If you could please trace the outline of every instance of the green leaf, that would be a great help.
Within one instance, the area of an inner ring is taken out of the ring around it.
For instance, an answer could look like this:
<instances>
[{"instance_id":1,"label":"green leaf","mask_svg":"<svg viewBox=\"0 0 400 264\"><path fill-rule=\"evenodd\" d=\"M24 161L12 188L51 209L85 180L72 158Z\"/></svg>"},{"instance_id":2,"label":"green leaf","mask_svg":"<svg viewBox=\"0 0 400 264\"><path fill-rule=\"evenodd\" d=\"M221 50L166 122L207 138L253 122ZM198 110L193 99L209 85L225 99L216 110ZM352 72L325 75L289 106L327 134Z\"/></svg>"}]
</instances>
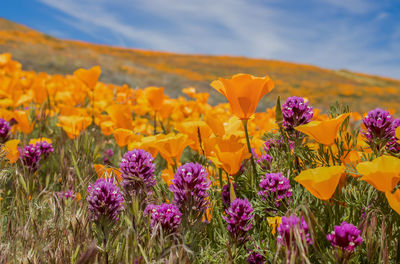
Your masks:
<instances>
[{"instance_id":1,"label":"green leaf","mask_svg":"<svg viewBox=\"0 0 400 264\"><path fill-rule=\"evenodd\" d=\"M283 116L281 106L280 100L280 96L278 96L275 109L275 117L276 123L280 126L282 124L283 120Z\"/></svg>"}]
</instances>

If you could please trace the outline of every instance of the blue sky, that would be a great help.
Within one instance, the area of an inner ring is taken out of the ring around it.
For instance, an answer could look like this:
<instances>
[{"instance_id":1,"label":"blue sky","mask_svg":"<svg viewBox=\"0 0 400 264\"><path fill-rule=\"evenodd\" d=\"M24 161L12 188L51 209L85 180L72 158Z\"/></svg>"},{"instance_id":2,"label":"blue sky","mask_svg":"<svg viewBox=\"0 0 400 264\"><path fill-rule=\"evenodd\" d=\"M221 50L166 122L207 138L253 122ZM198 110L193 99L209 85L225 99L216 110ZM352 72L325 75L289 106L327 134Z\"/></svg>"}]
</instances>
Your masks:
<instances>
[{"instance_id":1,"label":"blue sky","mask_svg":"<svg viewBox=\"0 0 400 264\"><path fill-rule=\"evenodd\" d=\"M242 0L8 0L0 10L0 16L15 21L60 38L75 39L98 43L137 48L185 53L233 55L282 60L316 65L334 69L348 69L356 71L387 76L400 79L400 0Z\"/></svg>"}]
</instances>

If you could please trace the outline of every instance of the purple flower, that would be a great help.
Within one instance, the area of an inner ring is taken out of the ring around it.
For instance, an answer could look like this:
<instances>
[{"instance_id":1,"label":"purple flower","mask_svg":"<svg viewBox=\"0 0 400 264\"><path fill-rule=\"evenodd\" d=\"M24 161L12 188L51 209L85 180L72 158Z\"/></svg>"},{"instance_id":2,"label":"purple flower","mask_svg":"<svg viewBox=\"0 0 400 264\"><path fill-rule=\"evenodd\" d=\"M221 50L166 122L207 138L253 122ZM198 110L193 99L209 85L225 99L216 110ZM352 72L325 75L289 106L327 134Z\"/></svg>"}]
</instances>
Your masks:
<instances>
[{"instance_id":1,"label":"purple flower","mask_svg":"<svg viewBox=\"0 0 400 264\"><path fill-rule=\"evenodd\" d=\"M229 184L227 184L223 186L221 193L222 200L224 208L228 208L230 205L230 188ZM233 189L236 191L237 186L234 182L233 185Z\"/></svg>"},{"instance_id":2,"label":"purple flower","mask_svg":"<svg viewBox=\"0 0 400 264\"><path fill-rule=\"evenodd\" d=\"M31 172L35 172L39 167L39 162L41 157L41 153L40 148L35 145L31 144L25 146L22 150L19 148L20 155L20 159L21 159L23 165L28 168Z\"/></svg>"},{"instance_id":3,"label":"purple flower","mask_svg":"<svg viewBox=\"0 0 400 264\"><path fill-rule=\"evenodd\" d=\"M267 139L264 143L264 148L267 153L272 149L283 149L284 147L284 141L282 136L279 138L271 138ZM289 140L290 148L290 150L293 150L293 146L294 144L293 142Z\"/></svg>"},{"instance_id":4,"label":"purple flower","mask_svg":"<svg viewBox=\"0 0 400 264\"><path fill-rule=\"evenodd\" d=\"M151 154L141 149L135 149L125 153L121 161L120 166L121 171L123 180L122 184L126 189L131 190L135 193L147 192L150 188L156 184L155 175L154 176L155 166L153 163L153 158Z\"/></svg>"},{"instance_id":5,"label":"purple flower","mask_svg":"<svg viewBox=\"0 0 400 264\"><path fill-rule=\"evenodd\" d=\"M385 111L377 107L376 109L369 111L366 117L363 118L363 123L367 131L363 133L367 140L371 143L377 140L386 142L393 138L394 132L393 128L393 124L394 118L390 115L388 111Z\"/></svg>"},{"instance_id":6,"label":"purple flower","mask_svg":"<svg viewBox=\"0 0 400 264\"><path fill-rule=\"evenodd\" d=\"M0 142L2 143L6 142L9 138L10 134L10 124L5 120L1 118L0 119Z\"/></svg>"},{"instance_id":7,"label":"purple flower","mask_svg":"<svg viewBox=\"0 0 400 264\"><path fill-rule=\"evenodd\" d=\"M227 228L231 235L234 241L238 243L243 243L247 241L249 237L248 237L247 233L252 227L252 223L254 215L253 214L253 209L250 203L245 199L236 198L231 204L229 208L225 210L227 216L223 216L223 218L228 224Z\"/></svg>"},{"instance_id":8,"label":"purple flower","mask_svg":"<svg viewBox=\"0 0 400 264\"><path fill-rule=\"evenodd\" d=\"M176 232L180 224L182 219L182 215L177 206L173 204L164 203L160 205L155 205L151 204L147 206L144 212L145 215L150 215L151 221L151 227L153 228L160 225L165 232L170 233Z\"/></svg>"},{"instance_id":9,"label":"purple flower","mask_svg":"<svg viewBox=\"0 0 400 264\"><path fill-rule=\"evenodd\" d=\"M313 108L309 106L307 102L301 97L292 96L288 98L284 104L282 105L283 123L284 128L289 131L293 131L295 127L305 124L309 123L312 119L313 115Z\"/></svg>"},{"instance_id":10,"label":"purple flower","mask_svg":"<svg viewBox=\"0 0 400 264\"><path fill-rule=\"evenodd\" d=\"M90 184L88 188L88 196L87 200L89 204L89 209L95 221L102 219L117 221L120 213L124 208L123 204L124 200L119 188L113 184L112 180L108 179L104 179L100 178L94 184Z\"/></svg>"},{"instance_id":11,"label":"purple flower","mask_svg":"<svg viewBox=\"0 0 400 264\"><path fill-rule=\"evenodd\" d=\"M69 198L75 199L76 197L76 193L75 195L74 191L70 190L66 191L58 192L57 194L59 198L60 198L71 199Z\"/></svg>"},{"instance_id":12,"label":"purple flower","mask_svg":"<svg viewBox=\"0 0 400 264\"><path fill-rule=\"evenodd\" d=\"M260 182L259 186L261 190L257 193L265 200L272 199L277 207L279 207L283 199L292 197L292 192L289 179L285 177L280 173L267 173L262 178Z\"/></svg>"},{"instance_id":13,"label":"purple flower","mask_svg":"<svg viewBox=\"0 0 400 264\"><path fill-rule=\"evenodd\" d=\"M277 243L290 249L294 245L296 240L295 235L297 234L301 236L300 238L304 240L309 244L313 244L312 243L309 232L308 231L309 229L307 224L303 217L301 217L301 221L296 215L292 215L289 217L282 217L282 222L277 229L279 234L277 238Z\"/></svg>"},{"instance_id":14,"label":"purple flower","mask_svg":"<svg viewBox=\"0 0 400 264\"><path fill-rule=\"evenodd\" d=\"M40 152L44 159L46 159L50 154L50 153L54 152L54 150L51 143L49 143L46 141L40 141L36 143L35 146L36 147L40 149Z\"/></svg>"},{"instance_id":15,"label":"purple flower","mask_svg":"<svg viewBox=\"0 0 400 264\"><path fill-rule=\"evenodd\" d=\"M396 137L395 133L396 127L397 129L400 125L400 118L398 119L394 120L392 124L393 135L392 137L389 141L386 146L387 150L394 153L400 153L400 144L396 142L400 139Z\"/></svg>"},{"instance_id":16,"label":"purple flower","mask_svg":"<svg viewBox=\"0 0 400 264\"><path fill-rule=\"evenodd\" d=\"M261 168L261 169L266 170L270 169L271 163L273 159L269 154L265 154L263 155L257 160L257 165L258 163Z\"/></svg>"},{"instance_id":17,"label":"purple flower","mask_svg":"<svg viewBox=\"0 0 400 264\"><path fill-rule=\"evenodd\" d=\"M198 163L186 163L178 168L172 181L172 185L169 186L170 191L174 193L174 202L180 209L184 213L189 213L194 210L194 211L198 211L201 216L206 210L208 206L208 201L207 199L209 195L208 193L211 183L207 178L208 174L206 170Z\"/></svg>"},{"instance_id":18,"label":"purple flower","mask_svg":"<svg viewBox=\"0 0 400 264\"><path fill-rule=\"evenodd\" d=\"M266 263L266 258L260 254L254 251L248 256L247 262L250 264L262 264Z\"/></svg>"},{"instance_id":19,"label":"purple flower","mask_svg":"<svg viewBox=\"0 0 400 264\"><path fill-rule=\"evenodd\" d=\"M360 234L362 232L353 225L346 222L341 222L343 223L339 226L335 226L334 229L331 234L327 235L326 237L333 247L338 247L342 249L342 250L346 250L351 252L354 251L355 247L361 244L362 244L363 240Z\"/></svg>"},{"instance_id":20,"label":"purple flower","mask_svg":"<svg viewBox=\"0 0 400 264\"><path fill-rule=\"evenodd\" d=\"M111 161L110 160L114 154L113 149L110 148L110 149L105 150L103 154L103 160L105 164L111 164Z\"/></svg>"}]
</instances>

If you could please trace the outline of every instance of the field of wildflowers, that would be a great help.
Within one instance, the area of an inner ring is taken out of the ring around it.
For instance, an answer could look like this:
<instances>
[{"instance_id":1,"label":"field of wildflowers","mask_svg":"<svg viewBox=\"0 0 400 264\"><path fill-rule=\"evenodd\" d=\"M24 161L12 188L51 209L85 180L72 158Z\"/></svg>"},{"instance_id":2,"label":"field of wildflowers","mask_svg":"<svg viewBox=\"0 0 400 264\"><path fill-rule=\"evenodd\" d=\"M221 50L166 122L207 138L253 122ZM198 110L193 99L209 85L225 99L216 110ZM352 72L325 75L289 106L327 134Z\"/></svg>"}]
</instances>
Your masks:
<instances>
[{"instance_id":1,"label":"field of wildflowers","mask_svg":"<svg viewBox=\"0 0 400 264\"><path fill-rule=\"evenodd\" d=\"M22 70L22 65L5 52L0 55L0 263L400 263L400 141L400 119L394 113L378 108L362 115L339 103L332 105L326 114L313 107L306 98L292 96L283 102L277 96L275 106L262 112L255 112L260 99L270 96L272 90L279 94L272 79L243 74L215 80L209 85L227 99L225 104L208 105L209 94L197 91L193 87L183 88L181 96L175 99L166 96L162 87L153 86L142 89L133 89L126 85L119 86L100 82L101 68L78 69L71 75L53 75Z\"/></svg>"}]
</instances>

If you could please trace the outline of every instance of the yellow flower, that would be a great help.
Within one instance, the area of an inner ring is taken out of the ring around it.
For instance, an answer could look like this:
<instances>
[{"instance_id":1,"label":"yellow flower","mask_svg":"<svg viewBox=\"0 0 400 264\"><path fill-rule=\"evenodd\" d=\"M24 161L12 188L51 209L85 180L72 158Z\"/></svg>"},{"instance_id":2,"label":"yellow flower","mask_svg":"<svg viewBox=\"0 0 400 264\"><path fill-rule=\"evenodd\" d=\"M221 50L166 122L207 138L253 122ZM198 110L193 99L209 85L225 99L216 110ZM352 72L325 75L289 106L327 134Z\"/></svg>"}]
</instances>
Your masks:
<instances>
[{"instance_id":1,"label":"yellow flower","mask_svg":"<svg viewBox=\"0 0 400 264\"><path fill-rule=\"evenodd\" d=\"M274 84L272 80L267 76L263 77L255 77L251 75L247 74L236 74L230 79L226 79L220 78L212 82L210 85L227 98L231 106L232 113L238 117L243 120L248 120L254 113L256 109L258 103L262 97L268 93L274 88Z\"/></svg>"},{"instance_id":2,"label":"yellow flower","mask_svg":"<svg viewBox=\"0 0 400 264\"><path fill-rule=\"evenodd\" d=\"M307 124L295 127L295 129L309 136L316 141L321 144L328 145L328 146L334 144L334 140L336 139L340 126L343 122L351 113L347 113L340 115L336 118L323 121L313 121Z\"/></svg>"},{"instance_id":3,"label":"yellow flower","mask_svg":"<svg viewBox=\"0 0 400 264\"><path fill-rule=\"evenodd\" d=\"M363 162L358 164L356 168L359 173L364 176L360 179L369 183L375 188L380 191L385 192L391 192L400 180L400 159L391 156L384 155L377 158L372 161Z\"/></svg>"},{"instance_id":4,"label":"yellow flower","mask_svg":"<svg viewBox=\"0 0 400 264\"><path fill-rule=\"evenodd\" d=\"M282 222L282 217L276 216L274 217L267 217L267 220L268 224L272 229L271 233L274 235L276 234L276 228L279 227Z\"/></svg>"},{"instance_id":5,"label":"yellow flower","mask_svg":"<svg viewBox=\"0 0 400 264\"><path fill-rule=\"evenodd\" d=\"M42 137L43 138L39 138L31 139L29 142L29 144L35 145L36 143L46 141L46 142L51 144L52 142L52 140L48 138Z\"/></svg>"},{"instance_id":6,"label":"yellow flower","mask_svg":"<svg viewBox=\"0 0 400 264\"><path fill-rule=\"evenodd\" d=\"M387 199L389 204L394 211L396 211L400 216L400 191L398 188L393 194L390 192L385 192L385 195Z\"/></svg>"},{"instance_id":7,"label":"yellow flower","mask_svg":"<svg viewBox=\"0 0 400 264\"><path fill-rule=\"evenodd\" d=\"M400 143L400 126L396 128L395 132L396 138L399 140L396 142Z\"/></svg>"},{"instance_id":8,"label":"yellow flower","mask_svg":"<svg viewBox=\"0 0 400 264\"><path fill-rule=\"evenodd\" d=\"M294 180L302 185L312 194L319 199L323 200L327 200L331 198L335 191L341 179L345 177L345 167L341 166L333 166L331 167L321 167L302 171Z\"/></svg>"}]
</instances>

